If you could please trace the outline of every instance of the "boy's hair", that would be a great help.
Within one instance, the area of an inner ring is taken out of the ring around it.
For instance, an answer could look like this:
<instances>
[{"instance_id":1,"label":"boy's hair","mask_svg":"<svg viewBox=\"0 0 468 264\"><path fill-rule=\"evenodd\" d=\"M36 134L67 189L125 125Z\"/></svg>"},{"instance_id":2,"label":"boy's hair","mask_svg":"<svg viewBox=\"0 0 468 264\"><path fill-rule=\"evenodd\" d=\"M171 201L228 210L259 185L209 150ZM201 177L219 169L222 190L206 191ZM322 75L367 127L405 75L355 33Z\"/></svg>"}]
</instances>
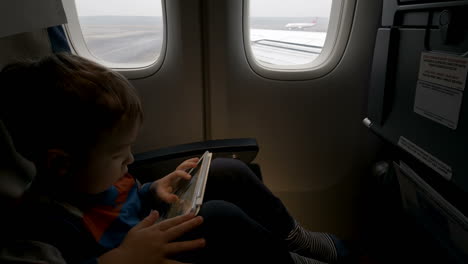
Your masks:
<instances>
[{"instance_id":1,"label":"boy's hair","mask_svg":"<svg viewBox=\"0 0 468 264\"><path fill-rule=\"evenodd\" d=\"M4 122L10 133L18 151L33 161L43 158L48 149L57 148L73 153L86 154L97 142L104 132L110 131L124 120L130 124L142 121L142 110L140 101L133 86L121 75L105 67L79 56L62 53L48 56L35 61L24 61L8 65L0 73L0 117Z\"/></svg>"}]
</instances>

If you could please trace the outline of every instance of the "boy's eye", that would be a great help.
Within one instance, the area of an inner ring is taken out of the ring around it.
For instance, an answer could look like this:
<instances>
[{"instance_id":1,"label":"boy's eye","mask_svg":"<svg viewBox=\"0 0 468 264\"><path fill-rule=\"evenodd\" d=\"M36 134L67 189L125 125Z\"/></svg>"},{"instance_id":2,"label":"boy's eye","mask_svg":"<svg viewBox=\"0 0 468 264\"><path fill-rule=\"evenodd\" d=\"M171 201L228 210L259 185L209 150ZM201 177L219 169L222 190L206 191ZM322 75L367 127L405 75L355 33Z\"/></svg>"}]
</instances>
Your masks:
<instances>
[{"instance_id":1,"label":"boy's eye","mask_svg":"<svg viewBox=\"0 0 468 264\"><path fill-rule=\"evenodd\" d=\"M122 158L126 155L125 152L121 151L123 152L116 153L116 154L112 156L112 159L117 159Z\"/></svg>"},{"instance_id":2,"label":"boy's eye","mask_svg":"<svg viewBox=\"0 0 468 264\"><path fill-rule=\"evenodd\" d=\"M114 155L113 154L112 159L116 160L114 159L118 159L122 156L120 155Z\"/></svg>"},{"instance_id":3,"label":"boy's eye","mask_svg":"<svg viewBox=\"0 0 468 264\"><path fill-rule=\"evenodd\" d=\"M112 157L112 159L128 158L127 157L129 152L130 154L131 152L131 146L128 146L123 148L117 152L116 151Z\"/></svg>"}]
</instances>

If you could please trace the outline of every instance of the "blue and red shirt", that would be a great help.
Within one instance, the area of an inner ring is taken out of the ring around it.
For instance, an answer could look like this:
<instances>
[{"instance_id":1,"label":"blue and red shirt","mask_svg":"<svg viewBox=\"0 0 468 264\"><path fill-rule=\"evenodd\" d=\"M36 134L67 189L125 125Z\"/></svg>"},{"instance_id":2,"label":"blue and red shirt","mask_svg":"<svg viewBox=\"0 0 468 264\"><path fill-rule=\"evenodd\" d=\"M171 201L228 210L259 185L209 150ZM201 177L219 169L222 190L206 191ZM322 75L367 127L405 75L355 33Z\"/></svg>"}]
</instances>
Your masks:
<instances>
[{"instance_id":1,"label":"blue and red shirt","mask_svg":"<svg viewBox=\"0 0 468 264\"><path fill-rule=\"evenodd\" d=\"M86 206L79 208L68 204L45 199L29 206L25 214L24 223L19 224L23 231L22 235L26 238L45 242L57 247L68 263L97 263L97 258L106 252L119 246L129 230L149 214L157 199L150 190L151 183L140 185L132 175L126 174L105 191L95 195L86 196Z\"/></svg>"}]
</instances>

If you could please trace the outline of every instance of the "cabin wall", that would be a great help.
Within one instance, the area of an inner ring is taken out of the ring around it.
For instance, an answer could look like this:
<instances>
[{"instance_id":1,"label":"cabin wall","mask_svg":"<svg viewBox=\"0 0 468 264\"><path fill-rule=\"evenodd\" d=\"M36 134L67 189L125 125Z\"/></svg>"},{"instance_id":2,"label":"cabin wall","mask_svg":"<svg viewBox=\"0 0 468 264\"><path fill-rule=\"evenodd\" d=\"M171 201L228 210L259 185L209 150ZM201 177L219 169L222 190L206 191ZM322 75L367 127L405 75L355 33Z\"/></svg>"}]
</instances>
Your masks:
<instances>
[{"instance_id":1,"label":"cabin wall","mask_svg":"<svg viewBox=\"0 0 468 264\"><path fill-rule=\"evenodd\" d=\"M285 202L291 213L302 223L313 230L330 231L346 237L356 236L359 219L365 209L363 186L369 174L371 163L376 152L377 144L376 140L361 123L366 111L367 88L376 31L380 16L381 2L372 0L361 0L357 1L351 35L342 59L336 68L327 75L317 79L301 81L280 81L263 78L254 72L247 62L242 35L242 1L226 1L210 0L208 6L208 14L207 31L209 35L208 43L210 111L209 120L212 137L216 139L242 137L254 137L259 141L260 152L256 161L260 164L266 185Z\"/></svg>"},{"instance_id":2,"label":"cabin wall","mask_svg":"<svg viewBox=\"0 0 468 264\"><path fill-rule=\"evenodd\" d=\"M204 140L203 92L202 81L201 52L201 42L200 37L201 33L199 1L192 1L172 0L166 2L167 19L166 23L167 35L167 48L163 64L155 74L146 78L131 81L137 89L142 100L144 113L144 124L134 148L136 153L174 145Z\"/></svg>"}]
</instances>

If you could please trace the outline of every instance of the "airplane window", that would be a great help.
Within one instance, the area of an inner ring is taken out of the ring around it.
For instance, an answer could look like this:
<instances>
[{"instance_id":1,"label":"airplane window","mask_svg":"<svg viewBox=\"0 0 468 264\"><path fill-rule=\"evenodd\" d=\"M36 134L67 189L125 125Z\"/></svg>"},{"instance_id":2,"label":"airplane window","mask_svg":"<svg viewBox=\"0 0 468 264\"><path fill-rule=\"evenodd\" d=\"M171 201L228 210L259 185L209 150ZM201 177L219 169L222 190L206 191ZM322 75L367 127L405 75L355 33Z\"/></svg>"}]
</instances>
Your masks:
<instances>
[{"instance_id":1,"label":"airplane window","mask_svg":"<svg viewBox=\"0 0 468 264\"><path fill-rule=\"evenodd\" d=\"M156 62L162 50L164 33L164 28L162 14L162 6L161 1L151 0L75 0L76 11L84 40L88 51L97 61L113 68L135 68L148 66Z\"/></svg>"},{"instance_id":2,"label":"airplane window","mask_svg":"<svg viewBox=\"0 0 468 264\"><path fill-rule=\"evenodd\" d=\"M286 1L280 0L250 0L249 13L250 43L252 53L255 59L260 65L272 68L281 69L281 66L286 66L287 69L301 69L305 68L319 56L323 50L328 31L330 15L332 6L332 0L290 0Z\"/></svg>"}]
</instances>

